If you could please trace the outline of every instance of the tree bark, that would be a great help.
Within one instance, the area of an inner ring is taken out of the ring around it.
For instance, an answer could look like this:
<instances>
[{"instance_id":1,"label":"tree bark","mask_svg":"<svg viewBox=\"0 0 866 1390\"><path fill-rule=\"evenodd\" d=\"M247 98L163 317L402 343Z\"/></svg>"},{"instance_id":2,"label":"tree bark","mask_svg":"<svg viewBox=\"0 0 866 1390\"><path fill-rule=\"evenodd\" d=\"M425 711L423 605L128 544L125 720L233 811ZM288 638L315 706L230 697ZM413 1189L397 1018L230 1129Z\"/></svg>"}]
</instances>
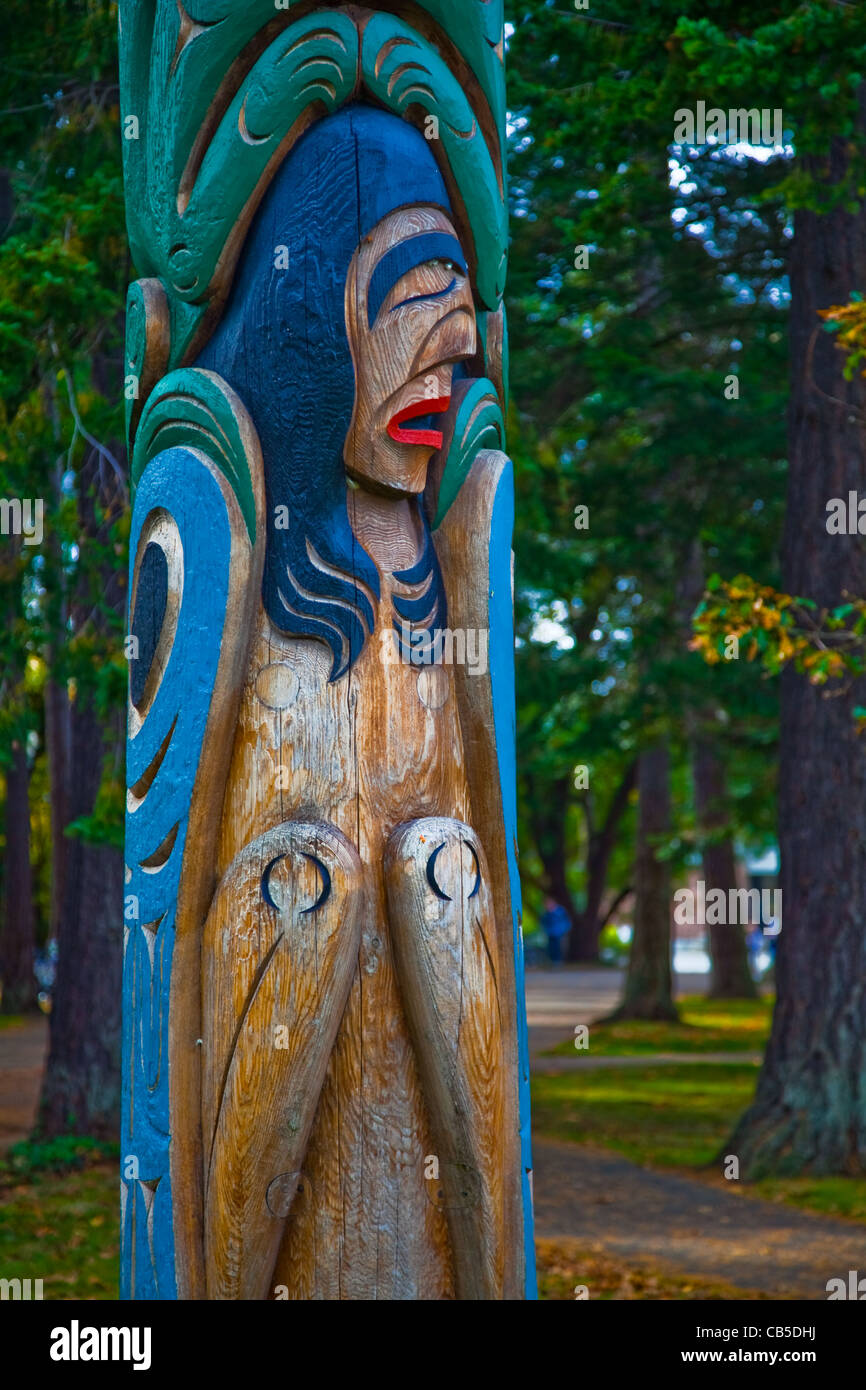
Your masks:
<instances>
[{"instance_id":1,"label":"tree bark","mask_svg":"<svg viewBox=\"0 0 866 1390\"><path fill-rule=\"evenodd\" d=\"M567 882L566 820L569 803L569 784L566 778L559 779L542 792L535 779L531 777L528 781L528 793L531 820L536 848L544 870L544 877L549 895L567 911L573 931L579 920L579 915Z\"/></svg>"},{"instance_id":2,"label":"tree bark","mask_svg":"<svg viewBox=\"0 0 866 1390\"><path fill-rule=\"evenodd\" d=\"M671 894L669 867L658 855L658 840L670 832L669 756L667 746L661 744L641 753L638 765L639 816L635 872L636 901L634 930L623 1000L610 1019L676 1020L678 1016L672 993L671 942Z\"/></svg>"},{"instance_id":3,"label":"tree bark","mask_svg":"<svg viewBox=\"0 0 866 1390\"><path fill-rule=\"evenodd\" d=\"M120 1091L121 944L123 891L122 855L113 846L89 844L77 838L69 840L66 885L58 947L58 967L50 1024L50 1048L39 1108L38 1131L45 1136L74 1133L114 1139L118 1126ZM102 776L104 744L101 725L91 705L75 703L71 716L71 818L91 813Z\"/></svg>"},{"instance_id":4,"label":"tree bark","mask_svg":"<svg viewBox=\"0 0 866 1390\"><path fill-rule=\"evenodd\" d=\"M49 777L50 802L51 868L51 892L49 936L56 939L59 935L65 891L68 844L65 831L70 819L68 808L69 789L68 766L69 762L70 710L68 697L65 686L50 678L45 683L44 698L46 753Z\"/></svg>"},{"instance_id":5,"label":"tree bark","mask_svg":"<svg viewBox=\"0 0 866 1390\"><path fill-rule=\"evenodd\" d=\"M714 889L721 889L729 903L729 891L737 888L735 853L731 838L723 833L728 823L727 794L723 764L716 748L705 738L698 735L693 741L692 753L695 805L699 829L705 839L702 855L703 870L707 893ZM708 997L717 999L756 998L757 990L750 971L744 931L739 923L711 924L707 926L712 973Z\"/></svg>"},{"instance_id":6,"label":"tree bark","mask_svg":"<svg viewBox=\"0 0 866 1390\"><path fill-rule=\"evenodd\" d=\"M55 637L46 644L44 655L47 673L43 696L46 752L49 778L51 859L51 889L49 937L58 938L65 891L66 865L68 844L65 833L68 823L70 716L69 698L66 679L56 676L58 652L61 648L69 614L66 598L67 578L60 535L56 526L49 523L44 540L44 549L51 577L47 586L51 600L48 610L49 626ZM59 512L63 502L63 480L67 462L59 411L57 380L49 373L42 382L41 389L46 414L51 424L57 456L54 468L54 508Z\"/></svg>"},{"instance_id":7,"label":"tree bark","mask_svg":"<svg viewBox=\"0 0 866 1390\"><path fill-rule=\"evenodd\" d=\"M42 1088L37 1129L44 1136L73 1133L115 1138L119 1129L123 886L123 857L120 849L74 836L67 839L63 908L58 939L58 964L50 1026L49 1054ZM119 775L123 767L124 711L112 711L107 729L96 710L95 692L80 680L69 711L67 807L69 822L93 814L107 758L113 759ZM103 547L106 557L97 576L103 604L121 614L125 604L125 577L107 541L112 522L124 500L122 482L94 450L82 466L77 484L81 546ZM90 631L107 647L112 639L105 613L93 603L94 574L81 571L69 606L75 632Z\"/></svg>"},{"instance_id":8,"label":"tree bark","mask_svg":"<svg viewBox=\"0 0 866 1390\"><path fill-rule=\"evenodd\" d=\"M0 981L2 985L1 1012L8 1014L22 1013L35 1007L37 993L34 972L35 941L30 846L29 775L26 748L22 741L12 743L11 760L6 772L5 912L0 937Z\"/></svg>"},{"instance_id":9,"label":"tree bark","mask_svg":"<svg viewBox=\"0 0 866 1390\"><path fill-rule=\"evenodd\" d=\"M866 751L854 728L853 707L866 704L863 680L846 690L817 688L791 669L783 675L781 698L780 839L783 923L777 956L777 1008L754 1104L738 1125L728 1151L738 1153L744 1177L769 1173L861 1173L866 1171L866 931ZM843 378L844 357L821 327L816 311L846 301L866 284L866 215L862 206L853 214L840 207L823 215L804 210L796 212L791 267L792 394L789 421L790 469L783 560L785 590L815 600L819 606L840 604L846 591L861 598L866 592L866 551L860 536L827 535L826 502L862 488L866 472L866 390L859 372L850 383ZM837 182L846 171L848 148L838 140L824 166L805 160L808 170ZM860 144L866 134L861 104Z\"/></svg>"}]
</instances>

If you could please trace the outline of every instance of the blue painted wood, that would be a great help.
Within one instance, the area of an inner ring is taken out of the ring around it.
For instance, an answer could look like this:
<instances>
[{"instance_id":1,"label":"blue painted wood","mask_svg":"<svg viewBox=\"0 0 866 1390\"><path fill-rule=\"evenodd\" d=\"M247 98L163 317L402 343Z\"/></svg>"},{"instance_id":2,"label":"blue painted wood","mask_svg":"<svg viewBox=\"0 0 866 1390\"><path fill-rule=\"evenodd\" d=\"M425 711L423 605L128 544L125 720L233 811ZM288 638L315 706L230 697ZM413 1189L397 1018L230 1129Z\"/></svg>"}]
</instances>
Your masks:
<instances>
[{"instance_id":1,"label":"blue painted wood","mask_svg":"<svg viewBox=\"0 0 866 1390\"><path fill-rule=\"evenodd\" d=\"M139 570L135 606L130 631L138 645L137 656L130 669L130 697L134 705L140 705L166 613L168 590L168 567L164 551L157 544L147 544Z\"/></svg>"},{"instance_id":2,"label":"blue painted wood","mask_svg":"<svg viewBox=\"0 0 866 1390\"><path fill-rule=\"evenodd\" d=\"M345 324L345 288L350 263L363 237L394 209L414 204L431 204L450 211L446 189L429 142L398 116L371 107L352 105L314 125L299 142L276 175L248 234L226 313L196 364L219 372L236 391L251 414L262 445L267 496L268 533L263 588L265 606L274 625L291 636L318 638L329 646L333 659L331 679L338 680L358 657L376 620L362 585L379 597L377 568L356 539L349 523L343 450L354 407L355 377ZM311 562L310 545L332 573ZM461 254L449 240L450 254Z\"/></svg>"},{"instance_id":3,"label":"blue painted wood","mask_svg":"<svg viewBox=\"0 0 866 1390\"><path fill-rule=\"evenodd\" d=\"M169 1002L176 908L190 806L220 653L228 599L231 532L225 500L217 480L195 453L177 446L155 457L146 468L136 491L130 542L130 592L145 521L157 507L166 510L175 522L183 549L183 595L171 652L161 682L140 729L127 745L127 787L134 788L163 755L147 792L126 818L126 886L124 936L121 1162L122 1189L121 1298L175 1299L176 1290L169 1158L171 1137L168 1080ZM146 865L166 842L171 848L161 868Z\"/></svg>"},{"instance_id":4,"label":"blue painted wood","mask_svg":"<svg viewBox=\"0 0 866 1390\"><path fill-rule=\"evenodd\" d=\"M490 674L500 786L502 794L505 835L513 919L514 958L517 1001L519 1077L519 1117L521 1141L526 1299L537 1299L533 1212L529 1177L532 1167L530 1113L528 1033L526 1019L524 958L521 920L522 894L517 860L516 709L512 586L512 541L514 522L514 493L513 468L510 463L500 479L494 504L491 526L489 560L490 588L489 594Z\"/></svg>"}]
</instances>

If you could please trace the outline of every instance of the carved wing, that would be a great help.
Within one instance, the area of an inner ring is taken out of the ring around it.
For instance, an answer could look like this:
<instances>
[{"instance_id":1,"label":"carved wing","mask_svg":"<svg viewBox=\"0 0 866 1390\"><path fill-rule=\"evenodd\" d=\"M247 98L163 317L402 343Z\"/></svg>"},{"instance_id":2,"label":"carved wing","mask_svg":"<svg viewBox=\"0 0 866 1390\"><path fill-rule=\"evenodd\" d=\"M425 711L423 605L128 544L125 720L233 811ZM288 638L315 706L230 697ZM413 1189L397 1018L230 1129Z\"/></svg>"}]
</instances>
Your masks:
<instances>
[{"instance_id":1,"label":"carved wing","mask_svg":"<svg viewBox=\"0 0 866 1390\"><path fill-rule=\"evenodd\" d=\"M196 1194L201 1181L198 1035L200 934L214 888L215 845L254 610L261 582L264 500L261 459L253 426L237 398L215 374L186 370L167 377L145 405L136 437L132 476L137 483L130 541L130 694L128 727L121 1200L124 1284L121 1297L150 1298L193 1297L202 1277ZM169 1113L185 1126L170 1132Z\"/></svg>"},{"instance_id":2,"label":"carved wing","mask_svg":"<svg viewBox=\"0 0 866 1390\"><path fill-rule=\"evenodd\" d=\"M500 956L503 966L501 997L512 1016L503 1022L503 1039L516 1039L516 1055L507 1059L506 1074L519 1078L511 1099L510 1132L516 1149L512 1171L520 1164L521 1186L509 1194L510 1221L523 1224L526 1283L505 1296L536 1298L533 1234L528 1046L525 1007L520 883L517 862L514 647L511 546L514 516L513 467L498 447L505 431L492 384L473 380L463 391L457 404L437 498L435 543L442 565L448 597L450 627L488 636L487 670L458 666L455 670L473 817L488 833L484 849L493 871L494 899Z\"/></svg>"}]
</instances>

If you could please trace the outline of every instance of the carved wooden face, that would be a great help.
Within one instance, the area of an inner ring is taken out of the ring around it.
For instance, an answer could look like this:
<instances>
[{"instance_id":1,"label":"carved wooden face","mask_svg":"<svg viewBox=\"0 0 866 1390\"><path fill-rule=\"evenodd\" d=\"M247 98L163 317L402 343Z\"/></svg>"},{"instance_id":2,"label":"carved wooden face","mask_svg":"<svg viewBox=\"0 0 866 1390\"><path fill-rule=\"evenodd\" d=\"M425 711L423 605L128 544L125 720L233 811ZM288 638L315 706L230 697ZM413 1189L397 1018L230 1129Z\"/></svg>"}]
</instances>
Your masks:
<instances>
[{"instance_id":1,"label":"carved wooden face","mask_svg":"<svg viewBox=\"0 0 866 1390\"><path fill-rule=\"evenodd\" d=\"M475 310L465 257L450 219L438 209L417 207L399 210L385 217L362 243L352 261L346 288L346 325L356 376L355 407L343 454L349 476L376 489L403 495L423 492L430 458L443 441L435 418L449 408L454 364L474 356L477 349Z\"/></svg>"}]
</instances>

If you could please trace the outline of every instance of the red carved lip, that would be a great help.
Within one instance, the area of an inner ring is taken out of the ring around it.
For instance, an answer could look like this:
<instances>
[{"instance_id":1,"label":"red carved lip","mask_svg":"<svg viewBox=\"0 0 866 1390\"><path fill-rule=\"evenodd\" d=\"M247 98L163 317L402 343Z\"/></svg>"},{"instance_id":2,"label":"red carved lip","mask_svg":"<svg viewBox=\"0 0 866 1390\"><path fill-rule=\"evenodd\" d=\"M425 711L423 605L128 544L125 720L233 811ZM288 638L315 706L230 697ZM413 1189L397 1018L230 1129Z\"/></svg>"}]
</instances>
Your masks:
<instances>
[{"instance_id":1,"label":"red carved lip","mask_svg":"<svg viewBox=\"0 0 866 1390\"><path fill-rule=\"evenodd\" d=\"M423 399L414 403L397 413L387 426L387 434L398 443L433 446L436 450L443 446L444 437L441 431L429 428L415 429L402 428L408 421L446 412L450 405L451 399L450 395L431 399Z\"/></svg>"}]
</instances>

